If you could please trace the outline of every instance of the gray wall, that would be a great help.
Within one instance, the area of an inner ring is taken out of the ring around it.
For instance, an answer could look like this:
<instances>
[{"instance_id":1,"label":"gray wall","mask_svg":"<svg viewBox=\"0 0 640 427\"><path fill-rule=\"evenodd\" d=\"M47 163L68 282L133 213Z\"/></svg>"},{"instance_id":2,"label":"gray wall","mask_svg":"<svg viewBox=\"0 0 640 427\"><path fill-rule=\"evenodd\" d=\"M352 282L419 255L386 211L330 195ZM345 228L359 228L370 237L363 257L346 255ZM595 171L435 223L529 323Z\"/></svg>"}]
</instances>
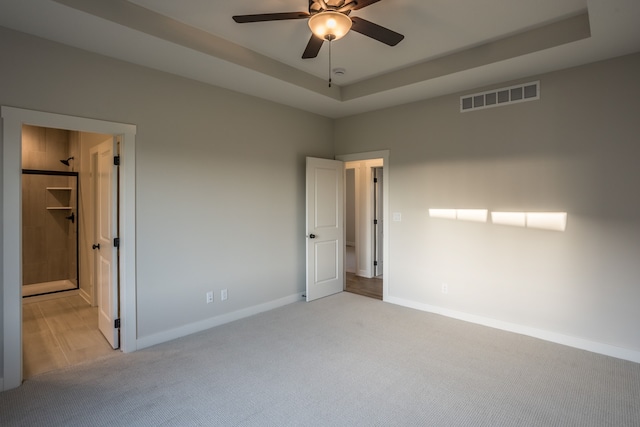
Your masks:
<instances>
[{"instance_id":1,"label":"gray wall","mask_svg":"<svg viewBox=\"0 0 640 427\"><path fill-rule=\"evenodd\" d=\"M499 321L632 350L640 351L640 261L640 199L637 192L640 181L640 106L640 54L526 79L518 82L541 80L541 100L460 114L459 94L342 119L336 122L336 155L389 149L390 212L402 212L402 222L390 222L389 295L397 301ZM428 208L483 208L492 211L563 211L569 213L566 231L558 232L430 218ZM448 283L448 294L441 293L441 283Z\"/></svg>"},{"instance_id":2,"label":"gray wall","mask_svg":"<svg viewBox=\"0 0 640 427\"><path fill-rule=\"evenodd\" d=\"M304 174L305 156L333 157L333 123L330 119L244 95L71 48L0 28L0 105L30 109L137 125L136 148L137 313L138 339L227 313L301 293L305 284ZM215 304L205 304L205 292L216 291ZM229 299L224 303L219 302L220 291L228 288Z\"/></svg>"},{"instance_id":3,"label":"gray wall","mask_svg":"<svg viewBox=\"0 0 640 427\"><path fill-rule=\"evenodd\" d=\"M450 96L334 121L301 111L6 30L0 28L0 105L136 124L137 306L138 336L142 338L302 292L304 284L304 157L391 149L388 177L390 212L402 212L402 222L390 222L389 293L396 300L439 307L639 351L640 297L640 202L637 195L640 122L638 116L640 54L542 76L542 100L463 114L458 113L458 96ZM563 233L428 218L429 207L475 208L524 211L568 211L568 227ZM216 290L216 303L206 306L204 297L207 290ZM229 301L219 303L219 289L229 289ZM441 282L449 283L449 294L440 293Z\"/></svg>"}]
</instances>

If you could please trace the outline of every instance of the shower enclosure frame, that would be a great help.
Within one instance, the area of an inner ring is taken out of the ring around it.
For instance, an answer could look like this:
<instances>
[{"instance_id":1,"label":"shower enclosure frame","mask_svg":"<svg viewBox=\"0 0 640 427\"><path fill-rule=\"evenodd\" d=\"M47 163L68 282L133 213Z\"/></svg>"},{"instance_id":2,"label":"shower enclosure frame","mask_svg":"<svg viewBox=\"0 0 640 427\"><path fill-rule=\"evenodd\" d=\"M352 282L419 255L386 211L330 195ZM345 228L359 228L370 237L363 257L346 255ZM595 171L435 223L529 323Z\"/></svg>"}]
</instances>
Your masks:
<instances>
[{"instance_id":1,"label":"shower enclosure frame","mask_svg":"<svg viewBox=\"0 0 640 427\"><path fill-rule=\"evenodd\" d=\"M73 223L74 221L76 227L75 240L76 247L75 256L76 275L75 282L75 287L70 289L52 291L23 296L23 298L27 298L44 295L52 294L74 290L78 290L80 287L80 275L79 252L79 215L78 211L79 203L79 173L72 171L58 171L48 170L26 169L22 169L22 174L29 175L38 175L61 176L75 177L76 181L75 202L75 208L70 211L74 216Z\"/></svg>"}]
</instances>

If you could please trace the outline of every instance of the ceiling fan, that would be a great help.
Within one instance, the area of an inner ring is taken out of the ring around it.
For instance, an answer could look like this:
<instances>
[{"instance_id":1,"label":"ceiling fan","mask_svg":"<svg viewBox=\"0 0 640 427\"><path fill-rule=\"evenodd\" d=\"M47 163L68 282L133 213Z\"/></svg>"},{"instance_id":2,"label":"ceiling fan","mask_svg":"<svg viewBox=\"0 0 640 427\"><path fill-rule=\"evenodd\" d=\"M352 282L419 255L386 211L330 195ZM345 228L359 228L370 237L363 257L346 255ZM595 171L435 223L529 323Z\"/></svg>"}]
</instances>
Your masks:
<instances>
[{"instance_id":1,"label":"ceiling fan","mask_svg":"<svg viewBox=\"0 0 640 427\"><path fill-rule=\"evenodd\" d=\"M396 32L361 18L349 16L352 10L358 10L377 2L381 0L309 0L308 12L293 12L240 15L233 16L234 21L238 23L246 23L298 19L308 19L308 25L313 33L302 56L303 59L313 58L317 57L324 40L332 41L340 38L347 34L350 29L364 35L393 47L403 40L404 36Z\"/></svg>"}]
</instances>

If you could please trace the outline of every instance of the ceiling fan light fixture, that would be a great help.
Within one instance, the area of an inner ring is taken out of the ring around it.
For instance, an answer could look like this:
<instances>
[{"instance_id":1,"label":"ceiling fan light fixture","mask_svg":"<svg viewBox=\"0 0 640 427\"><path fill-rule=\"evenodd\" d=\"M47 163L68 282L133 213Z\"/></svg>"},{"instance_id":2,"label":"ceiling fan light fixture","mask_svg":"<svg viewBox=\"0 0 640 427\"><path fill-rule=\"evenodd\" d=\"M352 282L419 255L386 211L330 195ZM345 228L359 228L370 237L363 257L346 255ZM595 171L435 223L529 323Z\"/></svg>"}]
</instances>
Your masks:
<instances>
[{"instance_id":1,"label":"ceiling fan light fixture","mask_svg":"<svg viewBox=\"0 0 640 427\"><path fill-rule=\"evenodd\" d=\"M345 36L351 28L352 22L350 18L341 12L327 10L318 13L310 17L308 21L309 27L314 35L319 38L325 40L337 40Z\"/></svg>"}]
</instances>

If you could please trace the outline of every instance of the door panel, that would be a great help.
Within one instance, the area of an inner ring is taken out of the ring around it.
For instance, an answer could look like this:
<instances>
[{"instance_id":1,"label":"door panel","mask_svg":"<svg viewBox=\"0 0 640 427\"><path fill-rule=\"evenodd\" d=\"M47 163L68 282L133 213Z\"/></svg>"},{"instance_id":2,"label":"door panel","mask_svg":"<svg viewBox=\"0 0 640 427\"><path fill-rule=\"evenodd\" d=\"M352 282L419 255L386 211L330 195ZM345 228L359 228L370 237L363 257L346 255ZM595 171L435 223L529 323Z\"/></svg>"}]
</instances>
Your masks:
<instances>
[{"instance_id":1,"label":"door panel","mask_svg":"<svg viewBox=\"0 0 640 427\"><path fill-rule=\"evenodd\" d=\"M315 258L316 272L315 282L319 284L332 280L338 279L339 272L339 268L337 243L334 239L333 241L319 242L315 244L316 260Z\"/></svg>"},{"instance_id":2,"label":"door panel","mask_svg":"<svg viewBox=\"0 0 640 427\"><path fill-rule=\"evenodd\" d=\"M114 165L114 153L117 142L115 136L112 140L108 140L100 144L98 148L96 198L96 247L96 255L98 307L98 323L99 329L114 349L119 347L119 332L114 323L118 316L119 309L118 304L118 277L117 270L118 266L117 249L112 242L117 235L117 171Z\"/></svg>"},{"instance_id":3,"label":"door panel","mask_svg":"<svg viewBox=\"0 0 640 427\"><path fill-rule=\"evenodd\" d=\"M344 178L344 165L341 161L313 158L307 158L306 181L307 268L306 291L306 299L310 301L342 291L344 287Z\"/></svg>"}]
</instances>

